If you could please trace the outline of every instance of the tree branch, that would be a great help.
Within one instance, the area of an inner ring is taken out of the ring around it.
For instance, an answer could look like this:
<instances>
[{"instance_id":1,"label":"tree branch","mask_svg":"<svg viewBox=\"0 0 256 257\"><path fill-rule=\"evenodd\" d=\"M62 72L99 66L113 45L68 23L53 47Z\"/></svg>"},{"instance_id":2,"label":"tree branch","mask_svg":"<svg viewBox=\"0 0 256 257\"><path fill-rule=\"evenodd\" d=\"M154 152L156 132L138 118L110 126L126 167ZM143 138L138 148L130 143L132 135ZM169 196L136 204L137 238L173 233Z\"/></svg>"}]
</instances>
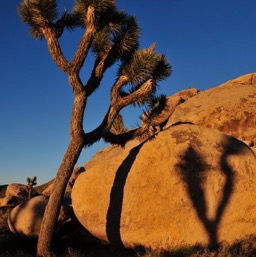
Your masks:
<instances>
[{"instance_id":1,"label":"tree branch","mask_svg":"<svg viewBox=\"0 0 256 257\"><path fill-rule=\"evenodd\" d=\"M73 94L78 94L82 91L84 91L83 85L78 72L73 72L73 73L68 75L69 82L71 86L72 90L75 93Z\"/></svg>"},{"instance_id":2,"label":"tree branch","mask_svg":"<svg viewBox=\"0 0 256 257\"><path fill-rule=\"evenodd\" d=\"M71 62L72 70L74 72L79 72L83 65L88 53L92 43L95 32L95 30L87 29L80 42L77 50Z\"/></svg>"},{"instance_id":3,"label":"tree branch","mask_svg":"<svg viewBox=\"0 0 256 257\"><path fill-rule=\"evenodd\" d=\"M87 19L85 20L86 26L86 31L81 40L79 44L78 48L72 61L71 60L72 71L75 72L79 72L83 65L93 41L94 36L96 32L96 23L97 23L95 19L95 11L93 7L91 6L90 5L87 11Z\"/></svg>"},{"instance_id":4,"label":"tree branch","mask_svg":"<svg viewBox=\"0 0 256 257\"><path fill-rule=\"evenodd\" d=\"M86 96L85 91L82 91L79 93L74 94L74 100L71 117L70 126L70 136L76 138L80 138L83 140L84 135L83 124L84 112L87 101L86 102L87 97Z\"/></svg>"},{"instance_id":5,"label":"tree branch","mask_svg":"<svg viewBox=\"0 0 256 257\"><path fill-rule=\"evenodd\" d=\"M153 80L151 79L147 80L138 90L125 97L121 97L119 93L121 88L128 82L128 77L124 75L121 75L116 82L112 88L111 93L111 103L109 109L104 118L101 124L94 130L90 132L85 134L84 145L91 145L99 140L103 137L106 141L111 142L117 141L117 144L122 144L125 142L143 134L148 130L147 126L146 126L120 134L120 140L118 136L111 133L110 130L116 116L120 111L123 108L133 103L137 100L147 96L151 94L152 90ZM118 143L119 141L122 143Z\"/></svg>"},{"instance_id":6,"label":"tree branch","mask_svg":"<svg viewBox=\"0 0 256 257\"><path fill-rule=\"evenodd\" d=\"M103 136L104 135L109 132L111 128L113 123L116 116L120 110L119 106L117 105L111 105L109 109L100 125L97 128L90 132L84 134L84 144L85 146L89 146L100 140Z\"/></svg>"},{"instance_id":7,"label":"tree branch","mask_svg":"<svg viewBox=\"0 0 256 257\"><path fill-rule=\"evenodd\" d=\"M152 88L154 83L153 80L154 79L149 79L141 85L137 90L131 93L124 97L119 97L118 100L119 104L121 107L122 108L145 98L146 98L152 94L153 88Z\"/></svg>"},{"instance_id":8,"label":"tree branch","mask_svg":"<svg viewBox=\"0 0 256 257\"><path fill-rule=\"evenodd\" d=\"M41 31L47 41L48 45L48 49L50 53L52 58L56 64L63 72L67 73L69 69L70 65L70 64L66 59L63 54L56 34L55 31L48 26L46 26L41 28Z\"/></svg>"},{"instance_id":9,"label":"tree branch","mask_svg":"<svg viewBox=\"0 0 256 257\"><path fill-rule=\"evenodd\" d=\"M129 82L129 80L127 76L125 75L121 75L116 81L111 90L111 105L115 104L116 103L120 101L118 100L121 100L120 92L121 88ZM120 108L122 108L126 105L124 105Z\"/></svg>"},{"instance_id":10,"label":"tree branch","mask_svg":"<svg viewBox=\"0 0 256 257\"><path fill-rule=\"evenodd\" d=\"M91 75L85 86L85 90L86 90L88 96L89 96L98 88L103 77L104 72L115 62L113 61L116 57L116 49L113 47L109 47L101 56L101 57L96 59Z\"/></svg>"},{"instance_id":11,"label":"tree branch","mask_svg":"<svg viewBox=\"0 0 256 257\"><path fill-rule=\"evenodd\" d=\"M148 132L148 128L145 126L141 127L139 127L122 133L120 134L115 134L110 132L110 131L108 132L103 135L103 139L107 142L112 144L116 144L121 146L124 147L127 142L131 140L141 138L145 138L142 136Z\"/></svg>"}]
</instances>

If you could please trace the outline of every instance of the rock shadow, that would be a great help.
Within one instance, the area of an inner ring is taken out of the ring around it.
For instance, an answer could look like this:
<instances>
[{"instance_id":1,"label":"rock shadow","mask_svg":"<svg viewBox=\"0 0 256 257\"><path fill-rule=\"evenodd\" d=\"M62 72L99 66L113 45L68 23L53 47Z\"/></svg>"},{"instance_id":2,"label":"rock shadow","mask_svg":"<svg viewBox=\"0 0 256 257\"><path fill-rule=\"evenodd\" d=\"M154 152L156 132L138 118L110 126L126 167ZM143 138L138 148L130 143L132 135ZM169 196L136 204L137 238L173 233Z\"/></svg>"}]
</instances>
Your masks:
<instances>
[{"instance_id":1,"label":"rock shadow","mask_svg":"<svg viewBox=\"0 0 256 257\"><path fill-rule=\"evenodd\" d=\"M107 212L106 223L106 232L108 239L111 243L124 246L121 237L120 228L122 209L124 193L124 189L127 177L135 160L137 155L142 147L143 143L132 149L128 155L119 167L116 173L112 188L110 194L110 202L109 207Z\"/></svg>"},{"instance_id":2,"label":"rock shadow","mask_svg":"<svg viewBox=\"0 0 256 257\"><path fill-rule=\"evenodd\" d=\"M239 153L244 150L244 145L238 140L232 137L228 137L227 139L223 140L223 144L221 148L222 154L219 161L221 169L221 171L224 175L225 179L222 198L217 205L217 209L213 218L207 218L207 207L206 196L204 190L205 179L210 166L203 158L197 150L191 146L187 149L181 157L181 162L177 165L181 179L186 182L187 188L187 192L192 203L196 211L198 217L202 223L208 234L209 240L209 248L216 248L219 242L218 239L218 231L220 222L225 209L229 201L233 191L234 181L234 171L231 166L228 162L228 157Z\"/></svg>"}]
</instances>

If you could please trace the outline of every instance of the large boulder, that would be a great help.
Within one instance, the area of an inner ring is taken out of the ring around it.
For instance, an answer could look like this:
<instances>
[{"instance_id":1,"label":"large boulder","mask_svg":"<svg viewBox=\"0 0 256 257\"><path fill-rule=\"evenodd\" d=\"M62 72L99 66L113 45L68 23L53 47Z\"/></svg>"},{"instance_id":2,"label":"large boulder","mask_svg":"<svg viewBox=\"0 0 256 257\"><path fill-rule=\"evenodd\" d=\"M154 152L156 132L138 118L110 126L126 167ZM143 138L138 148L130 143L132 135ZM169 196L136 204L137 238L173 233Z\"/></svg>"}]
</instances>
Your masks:
<instances>
[{"instance_id":1,"label":"large boulder","mask_svg":"<svg viewBox=\"0 0 256 257\"><path fill-rule=\"evenodd\" d=\"M256 73L248 74L227 82L219 86L199 93L176 107L169 120L166 126L167 127L178 122L191 122L195 124L217 129L227 134L235 137L245 142L250 146L256 144L256 97Z\"/></svg>"},{"instance_id":2,"label":"large boulder","mask_svg":"<svg viewBox=\"0 0 256 257\"><path fill-rule=\"evenodd\" d=\"M248 146L233 137L224 134L216 130L189 124L180 124L166 129L159 133L155 139L142 143L135 141L128 143L125 148L111 146L99 152L85 165L86 171L77 178L72 193L72 201L75 214L83 226L96 237L103 240L128 247L144 246L154 249L166 249L199 244L213 246L220 242L225 241L231 243L248 235L256 234L256 157Z\"/></svg>"}]
</instances>

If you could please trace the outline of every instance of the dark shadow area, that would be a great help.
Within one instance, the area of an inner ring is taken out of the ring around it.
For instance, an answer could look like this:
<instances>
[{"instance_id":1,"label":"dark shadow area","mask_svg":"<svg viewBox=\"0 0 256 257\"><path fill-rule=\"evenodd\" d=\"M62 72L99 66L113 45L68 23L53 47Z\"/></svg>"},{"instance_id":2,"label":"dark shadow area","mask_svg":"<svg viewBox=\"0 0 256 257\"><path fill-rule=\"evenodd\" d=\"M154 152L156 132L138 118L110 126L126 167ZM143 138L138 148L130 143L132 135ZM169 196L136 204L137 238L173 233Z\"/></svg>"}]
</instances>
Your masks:
<instances>
[{"instance_id":1,"label":"dark shadow area","mask_svg":"<svg viewBox=\"0 0 256 257\"><path fill-rule=\"evenodd\" d=\"M195 123L188 121L178 121L178 122L171 124L171 127L180 125L184 124L195 125Z\"/></svg>"},{"instance_id":2,"label":"dark shadow area","mask_svg":"<svg viewBox=\"0 0 256 257\"><path fill-rule=\"evenodd\" d=\"M6 192L8 185L0 185L0 198L4 198L6 196Z\"/></svg>"},{"instance_id":3,"label":"dark shadow area","mask_svg":"<svg viewBox=\"0 0 256 257\"><path fill-rule=\"evenodd\" d=\"M182 156L181 161L177 166L179 169L180 173L179 173L182 179L186 183L187 187L188 194L196 211L199 218L202 222L209 235L210 239L210 244L216 244L217 242L216 236L215 229L213 222L207 218L206 213L207 215L207 209L205 196L203 187L204 185L207 169L207 165L201 157L199 153L196 152L193 147L190 146Z\"/></svg>"},{"instance_id":4,"label":"dark shadow area","mask_svg":"<svg viewBox=\"0 0 256 257\"><path fill-rule=\"evenodd\" d=\"M156 251L152 250L141 245L138 245L133 248L129 250L134 254L130 256L133 257L148 256L152 257L156 256L157 257L188 257L194 253L205 252L207 249L200 245L188 246L181 247L176 249Z\"/></svg>"},{"instance_id":5,"label":"dark shadow area","mask_svg":"<svg viewBox=\"0 0 256 257\"><path fill-rule=\"evenodd\" d=\"M0 234L0 256L20 256L17 252L21 252L21 251L25 252L27 257L28 256L35 256L36 250L36 246L37 242L36 239L30 239L22 238L18 237L10 232L6 232L2 234ZM24 256L26 255L24 254L25 255L21 255Z\"/></svg>"},{"instance_id":6,"label":"dark shadow area","mask_svg":"<svg viewBox=\"0 0 256 257\"><path fill-rule=\"evenodd\" d=\"M107 214L106 225L106 233L109 241L115 244L123 245L120 232L120 226L122 209L123 201L124 189L127 177L130 170L143 144L143 143L133 148L117 170L113 185L111 190L110 197L110 202Z\"/></svg>"},{"instance_id":7,"label":"dark shadow area","mask_svg":"<svg viewBox=\"0 0 256 257\"><path fill-rule=\"evenodd\" d=\"M228 162L228 156L237 154L242 151L243 146L240 141L232 137L228 137L228 139L224 141L221 148L222 154L220 160L220 166L223 173L225 177L225 182L223 190L223 195L221 201L218 203L216 212L214 218L210 219L207 216L207 204L204 191L204 186L205 180L210 164L207 164L199 153L191 146L187 149L185 153L181 156L181 162L177 166L181 177L185 182L187 186L187 191L190 198L198 216L206 230L208 234L209 238L209 247L214 250L218 245L218 227L225 209L230 199L233 189L234 171Z\"/></svg>"}]
</instances>

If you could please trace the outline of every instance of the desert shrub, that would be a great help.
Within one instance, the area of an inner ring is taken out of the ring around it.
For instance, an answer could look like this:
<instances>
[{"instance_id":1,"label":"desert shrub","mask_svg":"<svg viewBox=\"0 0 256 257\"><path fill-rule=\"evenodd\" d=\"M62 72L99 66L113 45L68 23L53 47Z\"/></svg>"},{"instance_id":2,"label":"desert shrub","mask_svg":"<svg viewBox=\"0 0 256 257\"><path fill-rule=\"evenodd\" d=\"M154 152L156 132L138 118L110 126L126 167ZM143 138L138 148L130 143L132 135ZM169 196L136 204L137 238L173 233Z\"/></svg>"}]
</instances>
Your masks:
<instances>
[{"instance_id":1,"label":"desert shrub","mask_svg":"<svg viewBox=\"0 0 256 257\"><path fill-rule=\"evenodd\" d=\"M256 257L256 235L252 236L249 236L230 245L226 243L221 245L215 250L211 250L207 248L199 246L189 247L185 247L174 250L163 252L157 252L150 250L146 250L142 253L138 253L133 257Z\"/></svg>"}]
</instances>

